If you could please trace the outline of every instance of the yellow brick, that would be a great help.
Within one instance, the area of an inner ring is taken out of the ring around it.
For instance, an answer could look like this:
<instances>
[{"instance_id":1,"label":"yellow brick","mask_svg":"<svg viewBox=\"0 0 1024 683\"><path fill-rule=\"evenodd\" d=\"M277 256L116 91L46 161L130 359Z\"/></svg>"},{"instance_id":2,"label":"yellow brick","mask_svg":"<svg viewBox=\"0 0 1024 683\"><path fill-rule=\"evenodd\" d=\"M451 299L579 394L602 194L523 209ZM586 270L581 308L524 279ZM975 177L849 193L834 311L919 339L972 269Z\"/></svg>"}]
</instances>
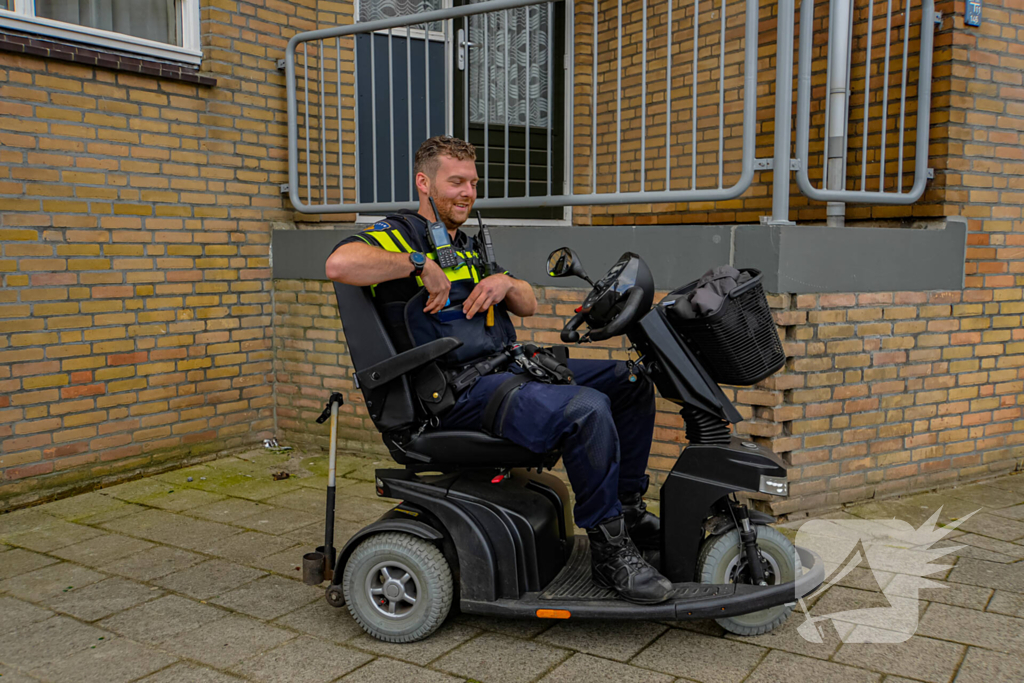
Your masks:
<instances>
[{"instance_id":1,"label":"yellow brick","mask_svg":"<svg viewBox=\"0 0 1024 683\"><path fill-rule=\"evenodd\" d=\"M57 374L44 376L28 377L23 380L23 385L25 389L35 389L59 386L65 386L69 384L69 376L66 374Z\"/></svg>"},{"instance_id":2,"label":"yellow brick","mask_svg":"<svg viewBox=\"0 0 1024 683\"><path fill-rule=\"evenodd\" d=\"M99 258L97 259L68 259L68 270L106 270L110 268L110 260Z\"/></svg>"},{"instance_id":3,"label":"yellow brick","mask_svg":"<svg viewBox=\"0 0 1024 683\"><path fill-rule=\"evenodd\" d=\"M0 241L29 241L36 240L40 237L38 231L27 229L0 229Z\"/></svg>"},{"instance_id":4,"label":"yellow brick","mask_svg":"<svg viewBox=\"0 0 1024 683\"><path fill-rule=\"evenodd\" d=\"M13 346L31 346L53 344L57 343L59 338L57 332L49 332L45 333L16 334L11 336L11 342Z\"/></svg>"},{"instance_id":5,"label":"yellow brick","mask_svg":"<svg viewBox=\"0 0 1024 683\"><path fill-rule=\"evenodd\" d=\"M79 313L79 304L75 302L62 302L64 303L34 304L34 311L36 315L47 316L71 315Z\"/></svg>"}]
</instances>

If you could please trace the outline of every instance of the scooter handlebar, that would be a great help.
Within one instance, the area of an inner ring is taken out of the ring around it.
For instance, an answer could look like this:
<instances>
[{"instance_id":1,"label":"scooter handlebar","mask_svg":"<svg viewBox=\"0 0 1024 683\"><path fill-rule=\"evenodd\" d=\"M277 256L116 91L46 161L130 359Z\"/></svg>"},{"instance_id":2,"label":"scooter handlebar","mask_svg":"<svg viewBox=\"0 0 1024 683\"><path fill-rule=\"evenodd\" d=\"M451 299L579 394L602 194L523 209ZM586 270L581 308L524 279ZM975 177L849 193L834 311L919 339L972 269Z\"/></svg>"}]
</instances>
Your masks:
<instances>
[{"instance_id":1,"label":"scooter handlebar","mask_svg":"<svg viewBox=\"0 0 1024 683\"><path fill-rule=\"evenodd\" d=\"M583 312L577 312L566 324L563 328L560 334L561 341L565 343L575 343L579 341L580 335L576 330L583 322Z\"/></svg>"},{"instance_id":2,"label":"scooter handlebar","mask_svg":"<svg viewBox=\"0 0 1024 683\"><path fill-rule=\"evenodd\" d=\"M603 341L624 332L636 315L640 307L645 292L641 287L635 286L629 289L626 302L622 310L608 324L603 327L591 330L588 336L594 341Z\"/></svg>"}]
</instances>

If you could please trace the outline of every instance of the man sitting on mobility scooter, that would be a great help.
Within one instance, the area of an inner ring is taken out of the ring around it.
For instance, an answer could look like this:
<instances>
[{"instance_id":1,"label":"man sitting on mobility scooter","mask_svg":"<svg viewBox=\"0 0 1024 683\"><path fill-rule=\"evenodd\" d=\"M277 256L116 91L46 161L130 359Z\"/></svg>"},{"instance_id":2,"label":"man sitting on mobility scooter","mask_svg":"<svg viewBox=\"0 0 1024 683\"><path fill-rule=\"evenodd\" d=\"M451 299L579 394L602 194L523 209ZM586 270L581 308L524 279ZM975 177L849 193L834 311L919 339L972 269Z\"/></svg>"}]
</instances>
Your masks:
<instances>
[{"instance_id":1,"label":"man sitting on mobility scooter","mask_svg":"<svg viewBox=\"0 0 1024 683\"><path fill-rule=\"evenodd\" d=\"M566 360L569 374L558 383L525 380L536 378L523 370L529 362L505 368L499 363L490 374L473 372L484 360L505 355L515 342L515 331L507 312L524 317L535 314L537 303L530 284L499 270L459 227L467 221L477 195L476 155L473 145L446 135L427 139L416 153L414 169L419 202L418 212L401 211L337 245L325 264L328 279L346 284L372 288L375 304L399 352L442 337L456 337L464 343L445 359L449 376L462 391L437 417L445 430L481 428L540 454L559 448L576 500L574 515L577 525L586 529L590 540L593 580L633 602L651 605L669 598L673 586L640 553L659 549L660 523L641 500L649 484L646 469L653 436L655 409L653 384L644 374L632 375L622 361Z\"/></svg>"}]
</instances>

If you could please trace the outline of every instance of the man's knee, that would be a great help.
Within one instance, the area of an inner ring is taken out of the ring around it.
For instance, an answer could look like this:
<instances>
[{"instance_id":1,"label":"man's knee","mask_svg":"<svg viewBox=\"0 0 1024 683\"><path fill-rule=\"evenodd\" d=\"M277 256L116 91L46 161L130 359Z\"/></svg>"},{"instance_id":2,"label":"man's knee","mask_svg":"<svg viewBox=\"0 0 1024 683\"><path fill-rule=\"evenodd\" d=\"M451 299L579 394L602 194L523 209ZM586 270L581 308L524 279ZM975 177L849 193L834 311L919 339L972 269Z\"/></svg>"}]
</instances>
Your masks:
<instances>
[{"instance_id":1,"label":"man's knee","mask_svg":"<svg viewBox=\"0 0 1024 683\"><path fill-rule=\"evenodd\" d=\"M565 408L565 416L566 420L581 427L592 426L605 422L610 425L612 417L610 399L604 393L588 387L580 387L578 392L570 399Z\"/></svg>"}]
</instances>

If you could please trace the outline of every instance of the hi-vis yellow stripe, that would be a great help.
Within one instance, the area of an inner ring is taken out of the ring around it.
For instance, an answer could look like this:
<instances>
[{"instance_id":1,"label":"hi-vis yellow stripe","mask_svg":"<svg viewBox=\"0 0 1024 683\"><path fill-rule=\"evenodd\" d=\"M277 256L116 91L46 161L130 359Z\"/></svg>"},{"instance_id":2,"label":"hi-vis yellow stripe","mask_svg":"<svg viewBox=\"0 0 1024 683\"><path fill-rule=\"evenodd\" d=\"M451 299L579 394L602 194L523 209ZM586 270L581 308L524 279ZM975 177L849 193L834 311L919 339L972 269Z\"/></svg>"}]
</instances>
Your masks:
<instances>
[{"instance_id":1,"label":"hi-vis yellow stripe","mask_svg":"<svg viewBox=\"0 0 1024 683\"><path fill-rule=\"evenodd\" d=\"M412 248L397 229L390 232L398 241L404 248L405 252L410 253L414 250Z\"/></svg>"},{"instance_id":2,"label":"hi-vis yellow stripe","mask_svg":"<svg viewBox=\"0 0 1024 683\"><path fill-rule=\"evenodd\" d=\"M361 233L360 237L372 239L387 251L397 253L410 253L414 251L398 230L387 231L383 230L368 230ZM476 284L480 279L478 271L474 266L467 264L453 268L445 269L445 274L451 282L471 279ZM465 252L456 252L461 258L466 259L477 257L476 252L469 251ZM436 255L430 251L426 256L436 261ZM422 279L418 276L416 280L418 285L422 286Z\"/></svg>"},{"instance_id":3,"label":"hi-vis yellow stripe","mask_svg":"<svg viewBox=\"0 0 1024 683\"><path fill-rule=\"evenodd\" d=\"M386 232L382 231L365 232L364 234L368 237L378 242L381 247L390 252L400 253L402 250L391 238Z\"/></svg>"}]
</instances>

